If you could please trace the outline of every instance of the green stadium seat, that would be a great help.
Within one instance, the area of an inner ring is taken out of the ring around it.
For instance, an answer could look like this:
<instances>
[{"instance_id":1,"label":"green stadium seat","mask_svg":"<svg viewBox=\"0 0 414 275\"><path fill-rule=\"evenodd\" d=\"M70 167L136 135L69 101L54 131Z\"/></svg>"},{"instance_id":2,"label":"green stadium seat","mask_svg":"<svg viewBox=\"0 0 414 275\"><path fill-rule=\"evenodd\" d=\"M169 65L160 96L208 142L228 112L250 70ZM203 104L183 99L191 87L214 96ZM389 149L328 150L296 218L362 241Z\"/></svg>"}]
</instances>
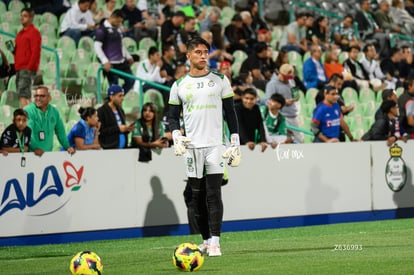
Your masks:
<instances>
[{"instance_id":1,"label":"green stadium seat","mask_svg":"<svg viewBox=\"0 0 414 275\"><path fill-rule=\"evenodd\" d=\"M233 77L237 77L239 74L240 69L242 65L242 62L239 62L238 61L234 62L231 66L231 70L232 70Z\"/></svg>"},{"instance_id":2,"label":"green stadium seat","mask_svg":"<svg viewBox=\"0 0 414 275\"><path fill-rule=\"evenodd\" d=\"M25 4L22 1L18 0L11 0L8 5L8 11L14 12L20 15L20 11L24 8L25 8Z\"/></svg>"},{"instance_id":3,"label":"green stadium seat","mask_svg":"<svg viewBox=\"0 0 414 275\"><path fill-rule=\"evenodd\" d=\"M76 49L76 44L74 40L70 37L66 36L60 36L62 37L58 38L57 44L57 48L60 48L65 50L65 52L68 52L73 53Z\"/></svg>"},{"instance_id":4,"label":"green stadium seat","mask_svg":"<svg viewBox=\"0 0 414 275\"><path fill-rule=\"evenodd\" d=\"M132 38L128 37L123 37L122 39L122 43L130 54L134 54L138 49L136 41Z\"/></svg>"},{"instance_id":5,"label":"green stadium seat","mask_svg":"<svg viewBox=\"0 0 414 275\"><path fill-rule=\"evenodd\" d=\"M4 1L0 1L0 14L3 14L7 11L7 7Z\"/></svg>"},{"instance_id":6,"label":"green stadium seat","mask_svg":"<svg viewBox=\"0 0 414 275\"><path fill-rule=\"evenodd\" d=\"M134 91L129 91L125 96L124 100L122 104L123 110L124 108L125 113L139 115L140 111L140 94Z\"/></svg>"},{"instance_id":7,"label":"green stadium seat","mask_svg":"<svg viewBox=\"0 0 414 275\"><path fill-rule=\"evenodd\" d=\"M44 12L44 13L40 15L40 22L44 24L49 24L50 26L55 28L55 29L59 27L59 21L58 17L54 14L50 12Z\"/></svg>"},{"instance_id":8,"label":"green stadium seat","mask_svg":"<svg viewBox=\"0 0 414 275\"><path fill-rule=\"evenodd\" d=\"M42 36L47 36L51 38L57 39L57 32L55 26L52 25L48 23L42 23L38 28Z\"/></svg>"},{"instance_id":9,"label":"green stadium seat","mask_svg":"<svg viewBox=\"0 0 414 275\"><path fill-rule=\"evenodd\" d=\"M395 89L395 91L398 97L404 92L404 88L402 87L398 87L400 88Z\"/></svg>"},{"instance_id":10,"label":"green stadium seat","mask_svg":"<svg viewBox=\"0 0 414 275\"><path fill-rule=\"evenodd\" d=\"M155 46L153 47L157 47L157 44L152 38L146 37L144 38L143 38L139 41L138 48L140 50L144 50L148 51L150 47Z\"/></svg>"},{"instance_id":11,"label":"green stadium seat","mask_svg":"<svg viewBox=\"0 0 414 275\"><path fill-rule=\"evenodd\" d=\"M8 81L7 90L13 91L17 91L16 86L16 75L14 75L10 77Z\"/></svg>"},{"instance_id":12,"label":"green stadium seat","mask_svg":"<svg viewBox=\"0 0 414 275\"><path fill-rule=\"evenodd\" d=\"M342 93L342 97L344 100L346 105L350 105L351 103L358 104L359 100L358 95L355 89L354 89L350 87L347 87L343 89Z\"/></svg>"},{"instance_id":13,"label":"green stadium seat","mask_svg":"<svg viewBox=\"0 0 414 275\"><path fill-rule=\"evenodd\" d=\"M305 98L306 96L306 102L309 104L315 104L316 102L315 103L315 98L319 92L320 91L316 88L311 88L307 90L306 93Z\"/></svg>"},{"instance_id":14,"label":"green stadium seat","mask_svg":"<svg viewBox=\"0 0 414 275\"><path fill-rule=\"evenodd\" d=\"M12 25L17 26L21 25L20 24L20 10L15 12L8 10L10 11L4 12L1 16L2 22L7 22Z\"/></svg>"},{"instance_id":15,"label":"green stadium seat","mask_svg":"<svg viewBox=\"0 0 414 275\"><path fill-rule=\"evenodd\" d=\"M376 95L374 91L369 88L361 88L359 92L359 102L363 103L374 102L376 101Z\"/></svg>"},{"instance_id":16,"label":"green stadium seat","mask_svg":"<svg viewBox=\"0 0 414 275\"><path fill-rule=\"evenodd\" d=\"M94 41L91 37L87 36L82 36L80 39L78 44L78 48L83 49L85 52L92 53L94 52Z\"/></svg>"},{"instance_id":17,"label":"green stadium seat","mask_svg":"<svg viewBox=\"0 0 414 275\"><path fill-rule=\"evenodd\" d=\"M242 63L243 61L247 59L248 56L247 53L241 50L238 50L234 51L232 55L234 59L234 62L238 62Z\"/></svg>"},{"instance_id":18,"label":"green stadium seat","mask_svg":"<svg viewBox=\"0 0 414 275\"><path fill-rule=\"evenodd\" d=\"M8 105L14 108L19 108L20 104L18 95L16 91L8 90L6 90L1 94L0 105Z\"/></svg>"}]
</instances>

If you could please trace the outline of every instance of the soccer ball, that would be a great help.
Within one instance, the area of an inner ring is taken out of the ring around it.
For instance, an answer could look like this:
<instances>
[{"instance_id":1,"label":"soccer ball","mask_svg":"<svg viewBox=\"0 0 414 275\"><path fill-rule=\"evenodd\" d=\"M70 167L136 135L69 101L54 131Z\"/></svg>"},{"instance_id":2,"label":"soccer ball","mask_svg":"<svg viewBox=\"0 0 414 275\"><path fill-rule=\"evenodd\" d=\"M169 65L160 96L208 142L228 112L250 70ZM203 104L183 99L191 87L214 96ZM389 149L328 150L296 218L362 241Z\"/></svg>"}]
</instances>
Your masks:
<instances>
[{"instance_id":1,"label":"soccer ball","mask_svg":"<svg viewBox=\"0 0 414 275\"><path fill-rule=\"evenodd\" d=\"M202 252L195 243L183 243L175 248L173 255L173 263L175 267L182 271L187 271L191 272L196 271L200 269L204 262L204 256Z\"/></svg>"},{"instance_id":2,"label":"soccer ball","mask_svg":"<svg viewBox=\"0 0 414 275\"><path fill-rule=\"evenodd\" d=\"M70 263L70 271L72 275L99 275L101 274L103 269L103 265L101 260L99 256L95 253L90 251L84 251L77 253L72 259Z\"/></svg>"}]
</instances>

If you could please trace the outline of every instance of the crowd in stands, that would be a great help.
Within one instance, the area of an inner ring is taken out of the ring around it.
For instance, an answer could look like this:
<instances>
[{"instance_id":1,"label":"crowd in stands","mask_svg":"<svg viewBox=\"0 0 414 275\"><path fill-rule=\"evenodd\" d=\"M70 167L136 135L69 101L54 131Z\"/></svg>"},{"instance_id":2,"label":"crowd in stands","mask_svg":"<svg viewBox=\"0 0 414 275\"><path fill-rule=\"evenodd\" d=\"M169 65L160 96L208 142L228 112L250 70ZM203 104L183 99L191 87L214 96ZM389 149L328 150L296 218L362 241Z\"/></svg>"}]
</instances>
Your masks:
<instances>
[{"instance_id":1,"label":"crowd in stands","mask_svg":"<svg viewBox=\"0 0 414 275\"><path fill-rule=\"evenodd\" d=\"M26 115L28 127L33 126L33 109L40 104L58 119L56 127L48 130L37 129L37 144L47 140L47 146L37 153L65 148L71 154L75 150L138 147L143 151L142 160L150 160L148 149L167 147L170 139L166 117L168 113L168 89L160 89L157 84L169 87L187 73L186 42L197 36L204 38L210 45L209 68L226 76L232 84L240 129L240 143L253 150L257 144L263 152L269 145L274 148L280 143L331 142L365 140L389 140L414 138L414 67L411 41L392 43L393 34L412 36L414 32L414 4L412 0L373 1L358 0L339 21L309 9L298 9L294 20L285 26L273 26L261 18L257 1L249 0L241 11L214 0L130 0L26 1L12 0L0 2L2 12L0 28L17 36L12 48L5 48L5 42L13 39L0 35L2 108L10 108L0 118L1 132L12 120L23 136L14 144L1 144L5 153L9 147L25 151L39 149L31 146L22 127L17 127L17 121ZM37 65L26 67L17 63L21 58L21 38L28 26L18 17L24 13L36 13L28 25L38 30L42 44L58 51L62 81L68 81L67 90L80 86L79 99L91 98L87 107L78 102L67 103L67 94L56 90L56 57L43 48L37 57ZM98 96L96 92L97 70L102 65L104 69L101 95L106 102L95 105ZM142 79L138 80L114 73L112 68ZM26 98L30 81L35 87L32 98ZM139 92L144 93L143 102L139 101ZM389 92L396 97L389 98Z\"/></svg>"}]
</instances>

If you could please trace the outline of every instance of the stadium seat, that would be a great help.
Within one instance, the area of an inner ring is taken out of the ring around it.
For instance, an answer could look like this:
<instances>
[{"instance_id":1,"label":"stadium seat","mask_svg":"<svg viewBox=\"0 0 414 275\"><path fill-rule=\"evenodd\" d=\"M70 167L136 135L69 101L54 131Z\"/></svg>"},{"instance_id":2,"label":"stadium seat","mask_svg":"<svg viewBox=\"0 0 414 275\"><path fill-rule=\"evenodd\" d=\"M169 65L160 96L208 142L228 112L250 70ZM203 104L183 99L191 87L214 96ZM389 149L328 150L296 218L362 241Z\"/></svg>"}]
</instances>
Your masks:
<instances>
[{"instance_id":1,"label":"stadium seat","mask_svg":"<svg viewBox=\"0 0 414 275\"><path fill-rule=\"evenodd\" d=\"M20 9L18 12L8 11L2 14L1 16L2 22L7 22L12 25L15 26L20 26Z\"/></svg>"},{"instance_id":2,"label":"stadium seat","mask_svg":"<svg viewBox=\"0 0 414 275\"><path fill-rule=\"evenodd\" d=\"M48 24L52 27L57 28L59 27L59 21L56 15L50 12L44 12L44 13L40 15L40 22L43 24Z\"/></svg>"},{"instance_id":3,"label":"stadium seat","mask_svg":"<svg viewBox=\"0 0 414 275\"><path fill-rule=\"evenodd\" d=\"M398 97L404 92L404 88L402 87L398 87L400 88L395 89L395 91Z\"/></svg>"},{"instance_id":4,"label":"stadium seat","mask_svg":"<svg viewBox=\"0 0 414 275\"><path fill-rule=\"evenodd\" d=\"M241 50L237 50L235 51L234 51L232 55L233 55L234 61L234 62L238 62L242 63L243 61L247 59L248 56L247 53Z\"/></svg>"},{"instance_id":5,"label":"stadium seat","mask_svg":"<svg viewBox=\"0 0 414 275\"><path fill-rule=\"evenodd\" d=\"M316 88L311 88L309 89L308 89L305 96L306 98L306 102L309 104L315 104L315 98L319 92L320 91Z\"/></svg>"},{"instance_id":6,"label":"stadium seat","mask_svg":"<svg viewBox=\"0 0 414 275\"><path fill-rule=\"evenodd\" d=\"M356 91L356 90L350 87L347 87L343 89L342 93L342 97L344 100L346 104L346 105L350 105L351 103L358 104L359 101L357 92Z\"/></svg>"},{"instance_id":7,"label":"stadium seat","mask_svg":"<svg viewBox=\"0 0 414 275\"><path fill-rule=\"evenodd\" d=\"M234 16L236 12L233 8L229 6L226 6L222 8L221 13L221 19L227 18L231 18L230 19Z\"/></svg>"},{"instance_id":8,"label":"stadium seat","mask_svg":"<svg viewBox=\"0 0 414 275\"><path fill-rule=\"evenodd\" d=\"M137 54L139 56L141 61L147 59L148 57L148 51L143 49L139 49L141 50L138 50L134 53Z\"/></svg>"},{"instance_id":9,"label":"stadium seat","mask_svg":"<svg viewBox=\"0 0 414 275\"><path fill-rule=\"evenodd\" d=\"M10 11L16 13L18 14L16 15L20 15L20 11L24 8L25 8L25 4L22 1L18 0L11 0L8 5L8 11Z\"/></svg>"},{"instance_id":10,"label":"stadium seat","mask_svg":"<svg viewBox=\"0 0 414 275\"><path fill-rule=\"evenodd\" d=\"M69 107L67 120L65 121L70 121L74 120L79 121L81 119L80 115L78 111L81 106L81 104L79 103L75 103Z\"/></svg>"},{"instance_id":11,"label":"stadium seat","mask_svg":"<svg viewBox=\"0 0 414 275\"><path fill-rule=\"evenodd\" d=\"M377 107L376 102L372 101L370 102L364 103L360 103L360 105L362 108L362 113L364 117L374 117L377 110Z\"/></svg>"},{"instance_id":12,"label":"stadium seat","mask_svg":"<svg viewBox=\"0 0 414 275\"><path fill-rule=\"evenodd\" d=\"M42 35L42 44L43 46L47 46L51 48L56 48L57 40L57 38L53 38L52 36ZM42 55L43 53L44 49L43 51L42 49Z\"/></svg>"},{"instance_id":13,"label":"stadium seat","mask_svg":"<svg viewBox=\"0 0 414 275\"><path fill-rule=\"evenodd\" d=\"M54 26L49 23L42 23L38 28L42 36L47 36L51 38L57 39L57 35L55 26Z\"/></svg>"},{"instance_id":14,"label":"stadium seat","mask_svg":"<svg viewBox=\"0 0 414 275\"><path fill-rule=\"evenodd\" d=\"M20 104L18 95L16 91L6 90L1 94L0 105L8 105L14 108L19 108Z\"/></svg>"},{"instance_id":15,"label":"stadium seat","mask_svg":"<svg viewBox=\"0 0 414 275\"><path fill-rule=\"evenodd\" d=\"M10 77L8 81L7 90L13 91L17 91L16 88L16 75L14 75Z\"/></svg>"},{"instance_id":16,"label":"stadium seat","mask_svg":"<svg viewBox=\"0 0 414 275\"><path fill-rule=\"evenodd\" d=\"M344 61L348 58L349 54L347 51L341 51L338 58L339 63L343 64Z\"/></svg>"},{"instance_id":17,"label":"stadium seat","mask_svg":"<svg viewBox=\"0 0 414 275\"><path fill-rule=\"evenodd\" d=\"M82 36L79 41L78 46L78 48L83 49L87 52L91 53L94 52L94 41L91 37L87 36Z\"/></svg>"},{"instance_id":18,"label":"stadium seat","mask_svg":"<svg viewBox=\"0 0 414 275\"><path fill-rule=\"evenodd\" d=\"M13 107L9 105L1 105L0 108L0 121L7 123L6 128L8 125L8 124L12 123L13 117L13 113L16 108Z\"/></svg>"},{"instance_id":19,"label":"stadium seat","mask_svg":"<svg viewBox=\"0 0 414 275\"><path fill-rule=\"evenodd\" d=\"M133 54L138 50L136 41L132 38L128 37L123 37L122 39L122 43L130 54Z\"/></svg>"},{"instance_id":20,"label":"stadium seat","mask_svg":"<svg viewBox=\"0 0 414 275\"><path fill-rule=\"evenodd\" d=\"M233 77L237 77L239 74L240 69L242 65L242 62L239 62L238 61L234 62L231 66L231 68Z\"/></svg>"},{"instance_id":21,"label":"stadium seat","mask_svg":"<svg viewBox=\"0 0 414 275\"><path fill-rule=\"evenodd\" d=\"M146 37L141 39L138 45L138 49L141 50L141 49L144 50L148 51L150 47L155 46L153 47L157 47L157 43L151 38L150 37Z\"/></svg>"},{"instance_id":22,"label":"stadium seat","mask_svg":"<svg viewBox=\"0 0 414 275\"><path fill-rule=\"evenodd\" d=\"M7 21L3 21L2 23L1 21L0 28L4 31L15 35L17 34L17 30L19 26L17 26L14 24Z\"/></svg>"},{"instance_id":23,"label":"stadium seat","mask_svg":"<svg viewBox=\"0 0 414 275\"><path fill-rule=\"evenodd\" d=\"M359 101L362 103L375 102L376 98L375 92L374 92L369 88L361 88L359 92Z\"/></svg>"},{"instance_id":24,"label":"stadium seat","mask_svg":"<svg viewBox=\"0 0 414 275\"><path fill-rule=\"evenodd\" d=\"M73 53L76 49L76 44L74 40L70 37L66 36L63 36L59 38L57 42L57 48L60 48L65 50L65 52L68 52Z\"/></svg>"},{"instance_id":25,"label":"stadium seat","mask_svg":"<svg viewBox=\"0 0 414 275\"><path fill-rule=\"evenodd\" d=\"M0 14L3 14L7 11L7 7L4 1L0 1Z\"/></svg>"},{"instance_id":26,"label":"stadium seat","mask_svg":"<svg viewBox=\"0 0 414 275\"><path fill-rule=\"evenodd\" d=\"M125 95L124 102L123 100L122 106L125 112L126 113L130 114L134 114L138 116L140 111L140 97L139 93L135 92L136 91L131 91Z\"/></svg>"}]
</instances>

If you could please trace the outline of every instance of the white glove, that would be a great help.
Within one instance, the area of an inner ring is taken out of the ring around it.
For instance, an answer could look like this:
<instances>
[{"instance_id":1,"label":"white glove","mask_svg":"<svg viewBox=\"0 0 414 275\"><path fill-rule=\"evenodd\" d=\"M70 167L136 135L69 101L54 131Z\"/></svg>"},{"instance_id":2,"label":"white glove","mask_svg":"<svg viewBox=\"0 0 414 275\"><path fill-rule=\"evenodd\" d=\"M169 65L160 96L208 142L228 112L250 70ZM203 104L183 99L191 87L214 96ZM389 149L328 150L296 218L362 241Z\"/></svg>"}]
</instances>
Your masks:
<instances>
[{"instance_id":1,"label":"white glove","mask_svg":"<svg viewBox=\"0 0 414 275\"><path fill-rule=\"evenodd\" d=\"M228 159L227 164L232 167L236 167L240 164L241 158L240 144L239 135L237 134L232 134L230 138L231 146L223 153L222 157Z\"/></svg>"},{"instance_id":2,"label":"white glove","mask_svg":"<svg viewBox=\"0 0 414 275\"><path fill-rule=\"evenodd\" d=\"M191 141L191 139L185 136L182 136L180 131L178 130L174 130L172 134L173 138L173 144L174 142L173 148L174 146L174 152L176 156L181 156L186 153L187 150L186 147Z\"/></svg>"}]
</instances>

